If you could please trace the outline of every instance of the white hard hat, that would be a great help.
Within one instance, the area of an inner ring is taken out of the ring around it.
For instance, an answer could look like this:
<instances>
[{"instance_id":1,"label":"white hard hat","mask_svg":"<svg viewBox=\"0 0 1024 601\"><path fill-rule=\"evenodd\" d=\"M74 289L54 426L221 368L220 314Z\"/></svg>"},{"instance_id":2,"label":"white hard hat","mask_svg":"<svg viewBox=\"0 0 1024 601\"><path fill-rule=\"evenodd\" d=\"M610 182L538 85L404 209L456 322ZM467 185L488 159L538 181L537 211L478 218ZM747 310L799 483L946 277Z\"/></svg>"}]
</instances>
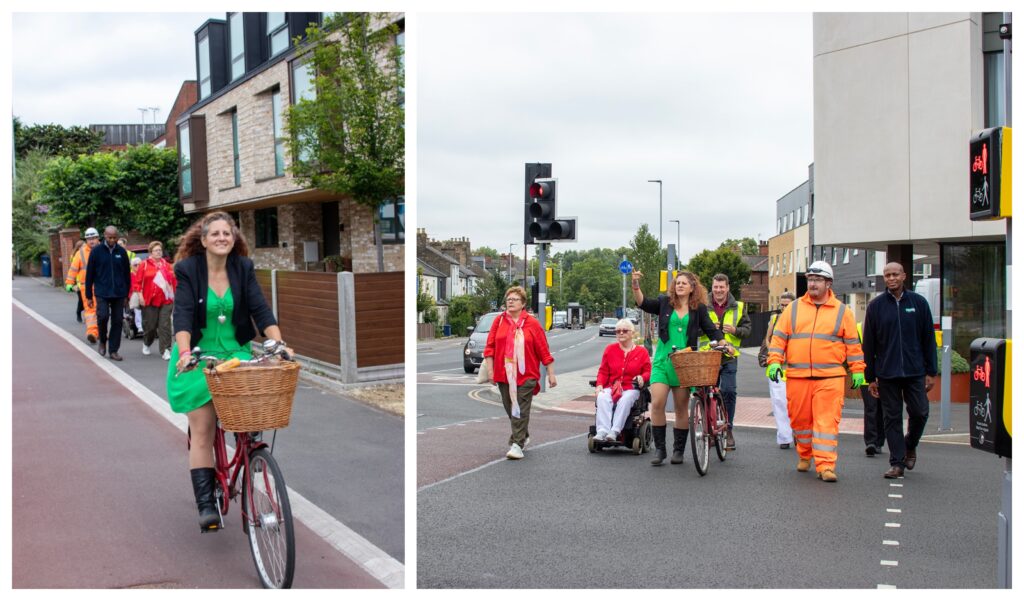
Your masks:
<instances>
[{"instance_id":1,"label":"white hard hat","mask_svg":"<svg viewBox=\"0 0 1024 601\"><path fill-rule=\"evenodd\" d=\"M812 263L807 270L806 275L815 275L823 277L833 281L833 272L830 265L825 261L820 261L820 260Z\"/></svg>"},{"instance_id":2,"label":"white hard hat","mask_svg":"<svg viewBox=\"0 0 1024 601\"><path fill-rule=\"evenodd\" d=\"M95 228L91 227L86 230L85 234L85 238L99 237L99 233L98 232Z\"/></svg>"}]
</instances>

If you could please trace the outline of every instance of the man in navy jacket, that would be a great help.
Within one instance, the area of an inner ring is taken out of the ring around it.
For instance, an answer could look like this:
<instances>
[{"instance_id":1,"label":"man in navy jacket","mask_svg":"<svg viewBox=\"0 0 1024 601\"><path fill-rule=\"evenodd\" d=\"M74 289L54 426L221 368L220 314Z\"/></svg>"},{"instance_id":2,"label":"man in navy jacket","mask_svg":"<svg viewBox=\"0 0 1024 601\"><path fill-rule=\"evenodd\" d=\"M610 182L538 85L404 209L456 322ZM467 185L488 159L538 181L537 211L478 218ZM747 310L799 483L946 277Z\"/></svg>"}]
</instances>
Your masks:
<instances>
[{"instance_id":1,"label":"man in navy jacket","mask_svg":"<svg viewBox=\"0 0 1024 601\"><path fill-rule=\"evenodd\" d=\"M86 272L85 294L88 300L96 299L96 308L99 331L99 353L105 356L109 337L110 360L122 361L118 351L120 346L124 304L129 292L131 274L129 258L126 249L118 244L118 229L112 225L104 229L104 243L97 245L90 254ZM107 327L110 321L109 336Z\"/></svg>"},{"instance_id":2,"label":"man in navy jacket","mask_svg":"<svg viewBox=\"0 0 1024 601\"><path fill-rule=\"evenodd\" d=\"M887 291L869 302L863 329L863 347L866 364L865 376L871 394L880 398L883 409L886 439L890 453L890 468L883 476L887 478L897 478L904 475L904 470L912 470L917 462L916 448L923 434L929 411L927 393L933 386L937 370L936 347L932 316L928 302L923 296L904 288L906 274L901 264L893 262L885 266L883 273ZM907 435L903 431L903 406L905 402L909 419Z\"/></svg>"}]
</instances>

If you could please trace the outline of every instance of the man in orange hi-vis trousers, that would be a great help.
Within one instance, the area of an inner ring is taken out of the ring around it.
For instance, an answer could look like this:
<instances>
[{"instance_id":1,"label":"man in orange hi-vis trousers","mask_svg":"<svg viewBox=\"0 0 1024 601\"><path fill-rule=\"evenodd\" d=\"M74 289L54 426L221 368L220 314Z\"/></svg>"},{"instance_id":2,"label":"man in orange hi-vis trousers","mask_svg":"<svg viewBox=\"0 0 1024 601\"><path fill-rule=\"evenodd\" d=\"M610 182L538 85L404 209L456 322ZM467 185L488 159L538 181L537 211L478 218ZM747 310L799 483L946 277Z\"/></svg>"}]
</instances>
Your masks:
<instances>
[{"instance_id":1,"label":"man in orange hi-vis trousers","mask_svg":"<svg viewBox=\"0 0 1024 601\"><path fill-rule=\"evenodd\" d=\"M95 343L99 334L95 303L86 298L85 292L86 268L91 250L99 243L99 234L95 228L90 227L86 230L85 237L86 242L72 258L67 276L65 281L66 289L69 293L76 291L81 295L83 302L83 314L86 327L86 338L91 343Z\"/></svg>"},{"instance_id":2,"label":"man in orange hi-vis trousers","mask_svg":"<svg viewBox=\"0 0 1024 601\"><path fill-rule=\"evenodd\" d=\"M782 312L778 318L769 349L767 376L777 382L782 374L782 363L786 361L787 394L788 408L799 459L797 471L808 472L813 456L818 477L825 482L836 482L835 464L837 459L838 431L844 399L846 364L852 372L853 388L864 386L865 363L853 313L837 299L831 290L833 275L830 265L823 261L815 261L807 269L807 293Z\"/></svg>"}]
</instances>

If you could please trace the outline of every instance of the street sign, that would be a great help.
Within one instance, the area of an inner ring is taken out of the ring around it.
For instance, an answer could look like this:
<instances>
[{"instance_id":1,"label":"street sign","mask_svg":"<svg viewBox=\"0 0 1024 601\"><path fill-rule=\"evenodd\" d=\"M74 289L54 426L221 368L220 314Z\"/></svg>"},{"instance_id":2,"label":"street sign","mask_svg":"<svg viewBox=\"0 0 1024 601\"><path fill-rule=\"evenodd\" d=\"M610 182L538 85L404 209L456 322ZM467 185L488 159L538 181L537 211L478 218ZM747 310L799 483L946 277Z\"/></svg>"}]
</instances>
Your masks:
<instances>
[{"instance_id":1,"label":"street sign","mask_svg":"<svg viewBox=\"0 0 1024 601\"><path fill-rule=\"evenodd\" d=\"M625 275L629 275L633 270L633 265L627 260L623 260L619 265L619 269L621 273Z\"/></svg>"}]
</instances>

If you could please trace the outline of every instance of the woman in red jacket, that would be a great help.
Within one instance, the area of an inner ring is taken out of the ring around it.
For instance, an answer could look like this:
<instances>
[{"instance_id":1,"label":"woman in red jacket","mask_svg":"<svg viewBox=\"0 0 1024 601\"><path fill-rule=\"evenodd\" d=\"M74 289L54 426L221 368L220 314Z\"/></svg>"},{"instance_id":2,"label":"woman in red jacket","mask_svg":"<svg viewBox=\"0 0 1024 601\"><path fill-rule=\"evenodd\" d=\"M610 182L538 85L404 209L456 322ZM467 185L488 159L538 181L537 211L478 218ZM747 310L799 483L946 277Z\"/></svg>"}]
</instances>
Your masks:
<instances>
[{"instance_id":1,"label":"woman in red jacket","mask_svg":"<svg viewBox=\"0 0 1024 601\"><path fill-rule=\"evenodd\" d=\"M132 292L140 294L143 317L143 355L151 355L150 346L158 336L161 356L165 361L169 360L172 343L171 334L171 315L173 311L173 302L174 292L177 282L172 266L163 258L163 244L156 240L149 244L149 257L141 263L132 277Z\"/></svg>"},{"instance_id":2,"label":"woman in red jacket","mask_svg":"<svg viewBox=\"0 0 1024 601\"><path fill-rule=\"evenodd\" d=\"M597 387L596 440L617 441L619 437L634 403L639 397L639 388L649 380L651 372L651 361L646 349L635 344L633 322L628 319L620 319L616 325L616 343L609 344L604 351L597 378ZM617 389L616 383L621 385L621 391Z\"/></svg>"},{"instance_id":3,"label":"woman in red jacket","mask_svg":"<svg viewBox=\"0 0 1024 601\"><path fill-rule=\"evenodd\" d=\"M526 292L521 286L513 286L505 292L505 312L498 316L490 330L484 352L485 369L491 374L490 381L498 385L505 409L511 423L512 434L509 439L510 448L506 455L507 459L521 459L528 440L529 414L533 396L540 391L540 363L547 367L548 386L554 388L557 384L553 366L554 360L549 351L545 332L536 318L526 312ZM515 381L514 390L509 384Z\"/></svg>"}]
</instances>

